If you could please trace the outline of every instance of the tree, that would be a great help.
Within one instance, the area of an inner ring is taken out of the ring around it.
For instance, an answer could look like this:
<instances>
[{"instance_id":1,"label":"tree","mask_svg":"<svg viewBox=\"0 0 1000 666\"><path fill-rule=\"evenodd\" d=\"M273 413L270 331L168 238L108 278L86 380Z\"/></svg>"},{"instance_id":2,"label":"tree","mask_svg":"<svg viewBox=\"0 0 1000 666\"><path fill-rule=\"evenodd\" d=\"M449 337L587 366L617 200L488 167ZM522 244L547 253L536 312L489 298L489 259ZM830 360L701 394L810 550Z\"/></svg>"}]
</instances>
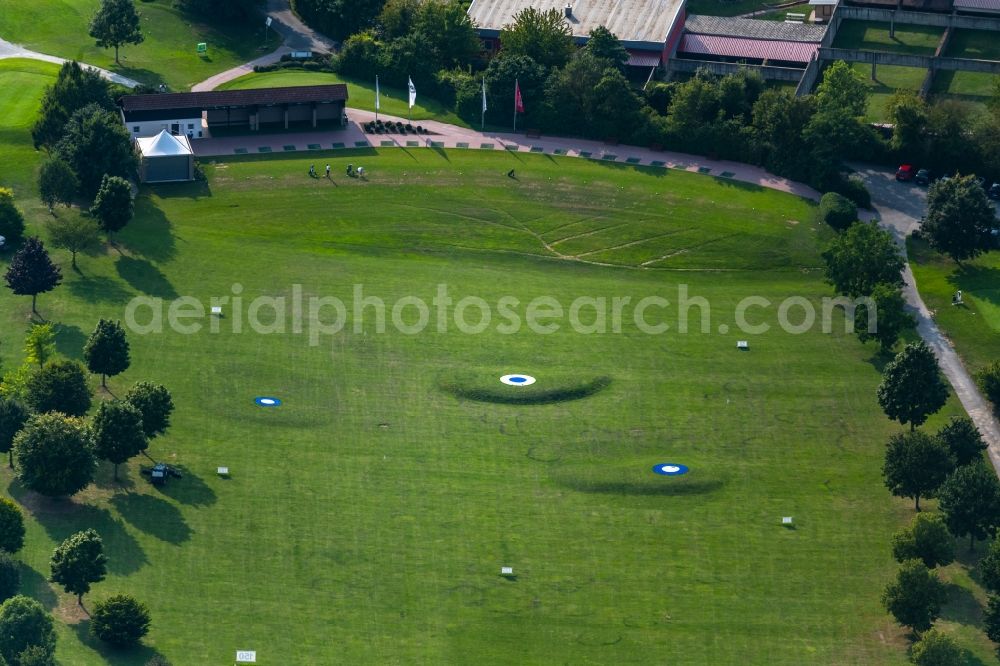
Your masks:
<instances>
[{"instance_id":1,"label":"tree","mask_svg":"<svg viewBox=\"0 0 1000 666\"><path fill-rule=\"evenodd\" d=\"M100 222L101 228L110 235L122 229L132 218L134 214L134 207L131 194L131 187L127 180L121 177L105 175L96 196L91 212Z\"/></svg>"},{"instance_id":2,"label":"tree","mask_svg":"<svg viewBox=\"0 0 1000 666\"><path fill-rule=\"evenodd\" d=\"M369 25L378 14L385 0L296 0L295 8L298 13L309 25L336 40L344 40Z\"/></svg>"},{"instance_id":3,"label":"tree","mask_svg":"<svg viewBox=\"0 0 1000 666\"><path fill-rule=\"evenodd\" d=\"M89 35L95 39L98 47L105 48L113 47L115 51L115 62L119 65L119 48L124 45L131 44L137 45L145 40L140 28L139 16L132 0L102 0L101 5L90 21Z\"/></svg>"},{"instance_id":4,"label":"tree","mask_svg":"<svg viewBox=\"0 0 1000 666\"><path fill-rule=\"evenodd\" d=\"M519 85L525 109L526 122L531 122L536 117L547 76L546 69L530 57L523 55L515 55L502 50L499 55L491 60L485 73L488 99L487 117L494 122L506 124L511 122L511 113L514 107L515 82Z\"/></svg>"},{"instance_id":5,"label":"tree","mask_svg":"<svg viewBox=\"0 0 1000 666\"><path fill-rule=\"evenodd\" d=\"M51 214L55 203L61 203L68 207L71 205L79 188L79 181L70 166L63 160L56 158L52 158L43 163L39 172L39 196L42 202L47 205Z\"/></svg>"},{"instance_id":6,"label":"tree","mask_svg":"<svg viewBox=\"0 0 1000 666\"><path fill-rule=\"evenodd\" d=\"M909 423L912 430L925 422L928 416L936 412L945 404L948 394L947 388L941 376L934 354L923 341L908 343L898 355L884 367L883 380L877 391L878 401L886 415L904 425Z\"/></svg>"},{"instance_id":7,"label":"tree","mask_svg":"<svg viewBox=\"0 0 1000 666\"><path fill-rule=\"evenodd\" d=\"M14 440L14 455L17 478L28 488L45 496L56 497L71 495L81 490L91 483L96 466L91 438L84 424L79 420L56 413L33 416Z\"/></svg>"},{"instance_id":8,"label":"tree","mask_svg":"<svg viewBox=\"0 0 1000 666\"><path fill-rule=\"evenodd\" d=\"M421 2L414 18L412 33L424 36L433 46L432 50L436 57L438 68L465 67L477 57L482 49L482 44L478 36L474 25L462 3Z\"/></svg>"},{"instance_id":9,"label":"tree","mask_svg":"<svg viewBox=\"0 0 1000 666\"><path fill-rule=\"evenodd\" d=\"M20 586L20 564L10 553L0 550L0 603L16 595Z\"/></svg>"},{"instance_id":10,"label":"tree","mask_svg":"<svg viewBox=\"0 0 1000 666\"><path fill-rule=\"evenodd\" d=\"M0 551L5 551L9 553L16 553L24 546L25 529L23 515L19 506L11 500L0 496Z\"/></svg>"},{"instance_id":11,"label":"tree","mask_svg":"<svg viewBox=\"0 0 1000 666\"><path fill-rule=\"evenodd\" d=\"M785 90L772 88L763 91L752 107L753 149L761 163L774 173L791 177L807 173L812 165L808 146L803 137L803 132L816 110L815 96L796 96Z\"/></svg>"},{"instance_id":12,"label":"tree","mask_svg":"<svg viewBox=\"0 0 1000 666\"><path fill-rule=\"evenodd\" d=\"M17 659L28 647L39 646L51 655L55 652L56 637L52 619L38 601L22 595L17 595L5 601L0 607L0 653L7 662L14 665L19 664Z\"/></svg>"},{"instance_id":13,"label":"tree","mask_svg":"<svg viewBox=\"0 0 1000 666\"><path fill-rule=\"evenodd\" d=\"M890 99L887 108L888 119L893 125L893 134L890 146L910 162L922 162L924 139L926 130L928 110L927 103L913 91L897 90Z\"/></svg>"},{"instance_id":14,"label":"tree","mask_svg":"<svg viewBox=\"0 0 1000 666\"><path fill-rule=\"evenodd\" d=\"M73 113L89 104L94 104L110 112L116 108L110 90L110 83L101 77L97 69L81 67L79 63L74 61L63 63L57 76L56 82L46 90L42 100L40 113L32 129L32 136L35 148L55 146L62 137L67 122Z\"/></svg>"},{"instance_id":15,"label":"tree","mask_svg":"<svg viewBox=\"0 0 1000 666\"><path fill-rule=\"evenodd\" d=\"M131 135L118 116L95 104L89 104L74 112L66 122L63 135L55 147L58 157L67 162L76 174L80 182L80 193L85 197L91 197L95 195L105 176L115 176L128 177L136 171L137 159L132 147Z\"/></svg>"},{"instance_id":16,"label":"tree","mask_svg":"<svg viewBox=\"0 0 1000 666\"><path fill-rule=\"evenodd\" d=\"M55 548L51 560L51 571L50 582L61 584L66 592L77 595L78 603L82 608L82 596L90 591L92 584L104 580L107 572L107 558L103 552L103 542L98 533L91 528L72 535Z\"/></svg>"},{"instance_id":17,"label":"tree","mask_svg":"<svg viewBox=\"0 0 1000 666\"><path fill-rule=\"evenodd\" d=\"M888 584L882 595L882 602L887 611L892 614L899 624L909 627L918 633L928 630L940 613L941 607L947 597L946 588L933 571L926 568L920 560L914 559L903 562L895 580Z\"/></svg>"},{"instance_id":18,"label":"tree","mask_svg":"<svg viewBox=\"0 0 1000 666\"><path fill-rule=\"evenodd\" d=\"M835 192L827 192L821 196L818 215L821 220L837 230L844 230L851 226L858 218L857 206L847 198Z\"/></svg>"},{"instance_id":19,"label":"tree","mask_svg":"<svg viewBox=\"0 0 1000 666\"><path fill-rule=\"evenodd\" d=\"M49 362L28 380L26 401L31 410L39 414L50 412L60 412L69 416L84 416L91 408L91 394L86 382L86 374L84 369L78 362L67 360Z\"/></svg>"},{"instance_id":20,"label":"tree","mask_svg":"<svg viewBox=\"0 0 1000 666\"><path fill-rule=\"evenodd\" d=\"M13 256L4 277L8 286L15 295L32 295L32 313L37 314L36 303L38 294L50 291L60 284L62 280L61 271L52 261L43 244L36 236L26 240L24 244Z\"/></svg>"},{"instance_id":21,"label":"tree","mask_svg":"<svg viewBox=\"0 0 1000 666\"><path fill-rule=\"evenodd\" d=\"M148 440L165 433L170 424L170 416L174 409L172 397L168 390L163 386L149 382L138 382L126 393L124 400L137 408L141 415L144 434Z\"/></svg>"},{"instance_id":22,"label":"tree","mask_svg":"<svg viewBox=\"0 0 1000 666\"><path fill-rule=\"evenodd\" d=\"M124 329L119 321L106 320L102 318L86 343L84 349L84 358L88 368L92 373L102 375L102 387L106 389L106 377L115 376L125 371L130 366L130 350Z\"/></svg>"},{"instance_id":23,"label":"tree","mask_svg":"<svg viewBox=\"0 0 1000 666\"><path fill-rule=\"evenodd\" d=\"M990 595L988 602L987 608L984 613L984 626L987 637L995 643L1000 643L1000 596L996 595Z\"/></svg>"},{"instance_id":24,"label":"tree","mask_svg":"<svg viewBox=\"0 0 1000 666\"><path fill-rule=\"evenodd\" d=\"M25 362L37 365L40 369L49 360L55 351L55 333L51 322L41 324L33 324L25 340Z\"/></svg>"},{"instance_id":25,"label":"tree","mask_svg":"<svg viewBox=\"0 0 1000 666\"><path fill-rule=\"evenodd\" d=\"M869 330L869 310L867 305L861 305L855 309L855 333L863 344L870 339L878 340L882 353L889 353L897 342L902 331L915 325L914 319L906 310L905 300L900 289L895 285L879 284L874 287L870 297L875 309L874 330Z\"/></svg>"},{"instance_id":26,"label":"tree","mask_svg":"<svg viewBox=\"0 0 1000 666\"><path fill-rule=\"evenodd\" d=\"M503 27L500 32L500 41L504 50L511 55L524 55L547 68L563 67L571 58L575 50L572 32L562 12L556 9L541 11L532 7L527 7L514 15L512 24Z\"/></svg>"},{"instance_id":27,"label":"tree","mask_svg":"<svg viewBox=\"0 0 1000 666\"><path fill-rule=\"evenodd\" d=\"M819 111L842 110L854 117L863 117L866 113L869 90L859 73L854 70L849 64L843 61L836 61L824 71L822 81L817 88L816 95Z\"/></svg>"},{"instance_id":28,"label":"tree","mask_svg":"<svg viewBox=\"0 0 1000 666\"><path fill-rule=\"evenodd\" d=\"M954 561L954 539L940 515L921 513L916 515L910 526L894 534L892 538L892 550L894 559L900 562L912 559L919 559L929 568L948 565Z\"/></svg>"},{"instance_id":29,"label":"tree","mask_svg":"<svg viewBox=\"0 0 1000 666\"><path fill-rule=\"evenodd\" d=\"M937 437L947 445L953 456L958 466L967 465L982 460L982 452L988 447L972 420L967 417L953 417L950 422L938 431Z\"/></svg>"},{"instance_id":30,"label":"tree","mask_svg":"<svg viewBox=\"0 0 1000 666\"><path fill-rule=\"evenodd\" d=\"M954 461L946 445L939 440L917 431L892 435L888 442L882 471L885 485L893 495L901 497L911 497L915 499L915 510L920 511L919 503L921 496L928 498L932 497L954 468Z\"/></svg>"},{"instance_id":31,"label":"tree","mask_svg":"<svg viewBox=\"0 0 1000 666\"><path fill-rule=\"evenodd\" d=\"M932 247L941 252L947 254L957 263L974 258L992 247L992 229L996 223L994 209L982 188L972 175L938 181L930 186L927 199L927 210L921 228Z\"/></svg>"},{"instance_id":32,"label":"tree","mask_svg":"<svg viewBox=\"0 0 1000 666\"><path fill-rule=\"evenodd\" d=\"M616 35L604 26L599 26L591 30L584 50L596 58L606 61L610 65L624 74L630 55Z\"/></svg>"},{"instance_id":33,"label":"tree","mask_svg":"<svg viewBox=\"0 0 1000 666\"><path fill-rule=\"evenodd\" d=\"M138 409L129 402L106 401L101 403L93 419L91 428L95 445L95 453L99 458L107 460L114 465L114 478L118 480L118 466L147 449L147 442L142 425L142 416Z\"/></svg>"},{"instance_id":34,"label":"tree","mask_svg":"<svg viewBox=\"0 0 1000 666\"><path fill-rule=\"evenodd\" d=\"M77 254L89 252L100 245L100 228L94 219L76 216L65 220L53 220L47 225L51 246L71 252L71 265L75 270L77 267Z\"/></svg>"},{"instance_id":35,"label":"tree","mask_svg":"<svg viewBox=\"0 0 1000 666\"><path fill-rule=\"evenodd\" d=\"M965 657L961 648L954 638L934 629L925 633L912 647L910 658L914 666L963 666L966 662Z\"/></svg>"},{"instance_id":36,"label":"tree","mask_svg":"<svg viewBox=\"0 0 1000 666\"><path fill-rule=\"evenodd\" d=\"M889 232L872 223L855 223L844 232L836 236L822 255L826 265L826 278L835 288L838 293L855 298L871 294L879 283L901 287L904 283L901 274L905 264L898 247Z\"/></svg>"},{"instance_id":37,"label":"tree","mask_svg":"<svg viewBox=\"0 0 1000 666\"><path fill-rule=\"evenodd\" d=\"M11 397L0 395L0 453L8 453L9 467L13 468L13 460L11 451L15 435L23 428L29 417L29 412L21 403Z\"/></svg>"},{"instance_id":38,"label":"tree","mask_svg":"<svg viewBox=\"0 0 1000 666\"><path fill-rule=\"evenodd\" d=\"M990 545L986 555L984 556L979 565L983 586L994 593L1000 594L1000 539L994 538Z\"/></svg>"},{"instance_id":39,"label":"tree","mask_svg":"<svg viewBox=\"0 0 1000 666\"><path fill-rule=\"evenodd\" d=\"M25 230L25 225L23 216L20 210L16 207L13 192L7 188L0 187L0 236L4 236L7 242L13 244L22 240Z\"/></svg>"},{"instance_id":40,"label":"tree","mask_svg":"<svg viewBox=\"0 0 1000 666\"><path fill-rule=\"evenodd\" d=\"M970 536L970 551L974 546L974 541L984 539L993 533L1000 524L1000 484L994 471L982 462L958 467L953 474L943 483L938 492L939 508L950 531L957 537Z\"/></svg>"},{"instance_id":41,"label":"tree","mask_svg":"<svg viewBox=\"0 0 1000 666\"><path fill-rule=\"evenodd\" d=\"M976 372L975 378L978 386L983 392L988 400L993 403L994 411L1000 411L1000 360L996 360L988 365Z\"/></svg>"},{"instance_id":42,"label":"tree","mask_svg":"<svg viewBox=\"0 0 1000 666\"><path fill-rule=\"evenodd\" d=\"M110 644L122 647L136 645L148 632L151 619L147 606L127 595L119 594L97 603L92 616L90 629L93 636Z\"/></svg>"}]
</instances>

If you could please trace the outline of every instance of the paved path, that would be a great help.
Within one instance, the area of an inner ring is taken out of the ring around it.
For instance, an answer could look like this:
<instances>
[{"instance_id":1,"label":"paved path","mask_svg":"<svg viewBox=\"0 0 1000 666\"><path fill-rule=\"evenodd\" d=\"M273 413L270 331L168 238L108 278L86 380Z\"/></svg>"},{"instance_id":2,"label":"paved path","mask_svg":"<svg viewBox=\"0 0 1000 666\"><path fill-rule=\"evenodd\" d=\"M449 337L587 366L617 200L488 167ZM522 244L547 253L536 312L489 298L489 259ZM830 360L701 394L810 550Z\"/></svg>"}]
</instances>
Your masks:
<instances>
[{"instance_id":1,"label":"paved path","mask_svg":"<svg viewBox=\"0 0 1000 666\"><path fill-rule=\"evenodd\" d=\"M283 38L283 45L273 52L234 68L217 74L193 86L192 91L210 91L227 82L252 72L254 66L272 64L278 62L282 56L293 51L307 51L328 52L334 50L335 44L332 40L306 26L292 11L288 0L268 0L266 6L266 15L272 18L271 28Z\"/></svg>"},{"instance_id":2,"label":"paved path","mask_svg":"<svg viewBox=\"0 0 1000 666\"><path fill-rule=\"evenodd\" d=\"M904 271L904 294L917 323L917 329L922 338L934 351L943 372L953 387L961 403L989 444L988 454L995 468L1000 474L1000 423L994 414L990 404L984 399L951 343L941 332L921 297L908 262ZM905 237L918 228L925 209L926 193L920 186L896 182L892 173L855 165L872 194L873 204L879 214L882 225L891 231L906 257Z\"/></svg>"},{"instance_id":3,"label":"paved path","mask_svg":"<svg viewBox=\"0 0 1000 666\"><path fill-rule=\"evenodd\" d=\"M61 64L68 60L65 59L32 51L21 46L7 41L0 38L0 59L11 58L23 58ZM130 88L136 87L140 83L124 76L99 68L81 63L82 66L97 70L103 78Z\"/></svg>"}]
</instances>

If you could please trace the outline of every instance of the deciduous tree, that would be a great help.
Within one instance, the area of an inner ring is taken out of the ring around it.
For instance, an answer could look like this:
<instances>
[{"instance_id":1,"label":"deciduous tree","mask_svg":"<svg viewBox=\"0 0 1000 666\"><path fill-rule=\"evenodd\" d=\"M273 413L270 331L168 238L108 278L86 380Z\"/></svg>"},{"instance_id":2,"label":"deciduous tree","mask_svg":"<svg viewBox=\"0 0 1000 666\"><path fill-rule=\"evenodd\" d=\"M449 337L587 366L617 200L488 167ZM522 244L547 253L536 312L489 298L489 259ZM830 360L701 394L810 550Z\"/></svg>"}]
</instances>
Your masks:
<instances>
[{"instance_id":1,"label":"deciduous tree","mask_svg":"<svg viewBox=\"0 0 1000 666\"><path fill-rule=\"evenodd\" d=\"M101 0L101 5L90 21L89 35L95 39L98 47L105 48L111 47L115 49L115 62L119 63L119 47L128 44L140 44L145 40L140 28L139 15L132 0Z\"/></svg>"},{"instance_id":2,"label":"deciduous tree","mask_svg":"<svg viewBox=\"0 0 1000 666\"><path fill-rule=\"evenodd\" d=\"M80 185L79 181L72 169L65 161L57 158L52 158L43 163L39 172L39 197L48 207L51 214L56 203L61 203L68 207L72 204Z\"/></svg>"},{"instance_id":3,"label":"deciduous tree","mask_svg":"<svg viewBox=\"0 0 1000 666\"><path fill-rule=\"evenodd\" d=\"M99 220L101 228L110 235L124 228L134 215L134 206L131 194L131 187L126 179L116 176L105 175L95 198L91 213Z\"/></svg>"},{"instance_id":4,"label":"deciduous tree","mask_svg":"<svg viewBox=\"0 0 1000 666\"><path fill-rule=\"evenodd\" d=\"M132 147L131 135L118 116L95 104L89 104L74 112L67 122L62 136L56 146L56 154L70 165L80 181L80 192L85 197L91 197L95 195L105 176L128 177L136 171L137 159Z\"/></svg>"},{"instance_id":5,"label":"deciduous tree","mask_svg":"<svg viewBox=\"0 0 1000 666\"><path fill-rule=\"evenodd\" d=\"M892 547L893 557L900 562L912 559L919 559L929 568L948 565L954 561L955 542L941 516L936 514L921 513L916 515L910 526L894 534L892 538Z\"/></svg>"},{"instance_id":6,"label":"deciduous tree","mask_svg":"<svg viewBox=\"0 0 1000 666\"><path fill-rule=\"evenodd\" d=\"M880 406L888 417L905 425L909 423L912 430L925 422L928 416L938 411L946 402L948 393L933 353L923 341L909 343L884 369L882 382L878 388L877 395Z\"/></svg>"},{"instance_id":7,"label":"deciduous tree","mask_svg":"<svg viewBox=\"0 0 1000 666\"><path fill-rule=\"evenodd\" d=\"M170 417L174 409L172 397L168 390L161 385L145 381L136 383L125 395L124 400L130 403L138 409L142 418L143 430L147 439L152 439L165 433L170 424Z\"/></svg>"},{"instance_id":8,"label":"deciduous tree","mask_svg":"<svg viewBox=\"0 0 1000 666\"><path fill-rule=\"evenodd\" d=\"M11 500L0 496L0 551L5 551L9 553L17 553L24 545L25 530L23 514L19 506Z\"/></svg>"},{"instance_id":9,"label":"deciduous tree","mask_svg":"<svg viewBox=\"0 0 1000 666\"><path fill-rule=\"evenodd\" d=\"M947 595L946 588L933 571L926 568L920 560L914 559L903 562L895 580L886 587L882 595L882 604L900 625L909 627L919 633L930 629L933 622L940 614L942 604L946 601Z\"/></svg>"},{"instance_id":10,"label":"deciduous tree","mask_svg":"<svg viewBox=\"0 0 1000 666\"><path fill-rule=\"evenodd\" d=\"M55 332L52 323L43 323L41 324L33 324L26 337L24 349L26 362L36 365L41 369L55 352Z\"/></svg>"},{"instance_id":11,"label":"deciduous tree","mask_svg":"<svg viewBox=\"0 0 1000 666\"><path fill-rule=\"evenodd\" d=\"M115 106L110 90L110 83L101 77L95 68L83 67L75 61L63 63L57 77L56 82L45 91L39 115L32 129L32 137L36 148L53 147L62 138L65 126L71 115L88 104L94 104L106 110L113 111Z\"/></svg>"},{"instance_id":12,"label":"deciduous tree","mask_svg":"<svg viewBox=\"0 0 1000 666\"><path fill-rule=\"evenodd\" d=\"M47 226L50 239L50 244L54 247L71 251L71 264L73 268L77 269L77 253L85 253L97 248L100 244L100 228L94 219L80 216L74 216L64 220L51 220Z\"/></svg>"},{"instance_id":13,"label":"deciduous tree","mask_svg":"<svg viewBox=\"0 0 1000 666\"><path fill-rule=\"evenodd\" d=\"M993 206L973 176L963 176L938 181L930 186L927 199L927 210L921 229L932 246L939 251L950 256L956 263L974 258L992 247L992 230L997 223Z\"/></svg>"},{"instance_id":14,"label":"deciduous tree","mask_svg":"<svg viewBox=\"0 0 1000 666\"><path fill-rule=\"evenodd\" d=\"M25 230L25 225L23 216L20 210L16 207L13 192L7 188L0 187L0 236L4 237L7 243L13 244L22 240Z\"/></svg>"},{"instance_id":15,"label":"deciduous tree","mask_svg":"<svg viewBox=\"0 0 1000 666\"><path fill-rule=\"evenodd\" d=\"M142 603L127 595L119 594L95 604L90 627L92 635L101 640L116 646L125 647L137 644L148 632L151 620L148 608Z\"/></svg>"},{"instance_id":16,"label":"deciduous tree","mask_svg":"<svg viewBox=\"0 0 1000 666\"><path fill-rule=\"evenodd\" d=\"M974 541L985 539L995 531L1000 524L1000 484L994 471L983 462L961 466L944 482L938 492L939 507L951 532L957 537L969 536L970 551L974 546Z\"/></svg>"},{"instance_id":17,"label":"deciduous tree","mask_svg":"<svg viewBox=\"0 0 1000 666\"><path fill-rule=\"evenodd\" d=\"M86 381L85 369L78 362L67 360L51 361L32 375L27 384L26 403L34 413L41 414L48 412L58 412L70 416L84 416L91 407L91 393Z\"/></svg>"},{"instance_id":18,"label":"deciduous tree","mask_svg":"<svg viewBox=\"0 0 1000 666\"><path fill-rule=\"evenodd\" d=\"M874 305L874 318L869 317L870 313L867 305L858 306L855 311L855 333L863 344L870 339L878 340L882 353L890 352L898 340L902 331L915 325L914 319L906 310L905 300L900 289L896 285L877 284L869 297ZM870 329L869 323L874 323L874 330Z\"/></svg>"},{"instance_id":19,"label":"deciduous tree","mask_svg":"<svg viewBox=\"0 0 1000 666\"><path fill-rule=\"evenodd\" d=\"M989 596L987 607L984 613L984 627L987 637L995 643L1000 643L1000 596L995 594Z\"/></svg>"},{"instance_id":20,"label":"deciduous tree","mask_svg":"<svg viewBox=\"0 0 1000 666\"><path fill-rule=\"evenodd\" d=\"M961 648L954 638L937 630L929 630L912 646L910 658L915 666L962 666L967 662Z\"/></svg>"},{"instance_id":21,"label":"deciduous tree","mask_svg":"<svg viewBox=\"0 0 1000 666\"><path fill-rule=\"evenodd\" d=\"M51 561L51 572L50 581L61 585L66 592L77 595L78 603L82 608L82 596L90 591L92 584L104 580L107 572L107 558L104 554L102 539L94 529L88 529L72 535L55 548Z\"/></svg>"},{"instance_id":22,"label":"deciduous tree","mask_svg":"<svg viewBox=\"0 0 1000 666\"><path fill-rule=\"evenodd\" d=\"M986 554L980 562L979 567L983 586L995 593L1000 594L1000 539L994 538Z\"/></svg>"},{"instance_id":23,"label":"deciduous tree","mask_svg":"<svg viewBox=\"0 0 1000 666\"><path fill-rule=\"evenodd\" d=\"M826 280L834 286L838 293L855 298L870 295L879 283L900 287L904 284L901 273L905 264L898 247L889 232L872 223L855 223L844 232L836 236L822 255L826 264Z\"/></svg>"},{"instance_id":24,"label":"deciduous tree","mask_svg":"<svg viewBox=\"0 0 1000 666\"><path fill-rule=\"evenodd\" d=\"M621 73L625 73L626 68L630 55L616 35L604 26L599 26L590 31L588 42L584 47L584 51L618 69Z\"/></svg>"},{"instance_id":25,"label":"deciduous tree","mask_svg":"<svg viewBox=\"0 0 1000 666\"><path fill-rule=\"evenodd\" d=\"M101 403L93 419L91 428L95 445L95 452L98 457L110 461L114 467L114 478L118 480L118 466L146 449L147 442L142 425L142 416L138 409L129 402L119 401L106 401Z\"/></svg>"},{"instance_id":26,"label":"deciduous tree","mask_svg":"<svg viewBox=\"0 0 1000 666\"><path fill-rule=\"evenodd\" d=\"M84 346L84 359L89 370L93 373L102 375L102 387L106 388L106 377L115 376L125 371L130 366L130 348L124 329L119 321L106 320L102 318Z\"/></svg>"},{"instance_id":27,"label":"deciduous tree","mask_svg":"<svg viewBox=\"0 0 1000 666\"><path fill-rule=\"evenodd\" d=\"M17 478L28 488L46 496L57 497L75 494L91 483L96 466L91 437L84 424L79 420L56 413L33 416L15 438L13 449Z\"/></svg>"},{"instance_id":28,"label":"deciduous tree","mask_svg":"<svg viewBox=\"0 0 1000 666\"><path fill-rule=\"evenodd\" d=\"M11 451L15 435L23 428L29 417L29 411L18 401L12 397L0 395L0 453L8 453L9 465L13 469L13 460Z\"/></svg>"},{"instance_id":29,"label":"deciduous tree","mask_svg":"<svg viewBox=\"0 0 1000 666\"><path fill-rule=\"evenodd\" d=\"M869 90L859 73L854 70L849 64L843 61L836 61L824 71L822 80L816 91L816 96L820 112L827 111L846 111L850 116L861 117L866 114Z\"/></svg>"},{"instance_id":30,"label":"deciduous tree","mask_svg":"<svg viewBox=\"0 0 1000 666\"><path fill-rule=\"evenodd\" d=\"M39 602L26 596L18 595L6 600L0 607L0 654L10 665L17 665L19 656L28 648L38 646L44 649L50 656L55 653L56 639L53 620Z\"/></svg>"},{"instance_id":31,"label":"deciduous tree","mask_svg":"<svg viewBox=\"0 0 1000 666\"><path fill-rule=\"evenodd\" d=\"M16 595L20 586L20 564L10 553L0 550L0 603Z\"/></svg>"},{"instance_id":32,"label":"deciduous tree","mask_svg":"<svg viewBox=\"0 0 1000 666\"><path fill-rule=\"evenodd\" d=\"M954 468L954 461L946 445L939 440L917 431L892 435L888 443L882 472L885 484L894 496L915 498L915 511L920 511L920 497L931 498Z\"/></svg>"},{"instance_id":33,"label":"deciduous tree","mask_svg":"<svg viewBox=\"0 0 1000 666\"><path fill-rule=\"evenodd\" d=\"M961 466L982 460L982 452L988 448L979 431L970 418L966 417L953 417L949 423L944 426L938 431L937 435L948 447L956 461L956 465Z\"/></svg>"},{"instance_id":34,"label":"deciduous tree","mask_svg":"<svg viewBox=\"0 0 1000 666\"><path fill-rule=\"evenodd\" d=\"M8 286L15 295L32 295L32 312L36 314L37 295L50 291L60 284L62 280L61 271L52 261L42 242L36 237L28 238L12 258L4 277Z\"/></svg>"},{"instance_id":35,"label":"deciduous tree","mask_svg":"<svg viewBox=\"0 0 1000 666\"><path fill-rule=\"evenodd\" d=\"M512 23L502 28L500 32L500 41L505 51L512 55L524 55L547 68L562 67L569 61L575 50L571 28L560 10L553 9L542 11L532 7L527 7L514 15Z\"/></svg>"}]
</instances>

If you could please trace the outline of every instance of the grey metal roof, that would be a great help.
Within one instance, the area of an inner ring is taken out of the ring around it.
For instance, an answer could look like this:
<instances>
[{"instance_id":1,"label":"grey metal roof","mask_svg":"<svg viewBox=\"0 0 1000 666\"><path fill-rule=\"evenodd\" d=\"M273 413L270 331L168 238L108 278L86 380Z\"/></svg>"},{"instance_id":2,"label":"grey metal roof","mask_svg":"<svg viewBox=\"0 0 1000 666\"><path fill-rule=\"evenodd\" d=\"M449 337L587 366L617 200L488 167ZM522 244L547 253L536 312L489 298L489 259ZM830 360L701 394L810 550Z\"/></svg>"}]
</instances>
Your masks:
<instances>
[{"instance_id":1,"label":"grey metal roof","mask_svg":"<svg viewBox=\"0 0 1000 666\"><path fill-rule=\"evenodd\" d=\"M688 15L685 24L685 31L692 34L711 35L757 39L803 42L821 42L827 25L786 23L779 21L730 17L721 17L698 15Z\"/></svg>"},{"instance_id":2,"label":"grey metal roof","mask_svg":"<svg viewBox=\"0 0 1000 666\"><path fill-rule=\"evenodd\" d=\"M572 14L567 20L575 38L586 37L596 27L605 26L622 41L628 43L664 43L678 15L683 8L684 0L474 0L467 13L480 30L487 33L494 33L513 22L514 15L529 7L542 11L554 9L562 14L567 3L572 6Z\"/></svg>"}]
</instances>

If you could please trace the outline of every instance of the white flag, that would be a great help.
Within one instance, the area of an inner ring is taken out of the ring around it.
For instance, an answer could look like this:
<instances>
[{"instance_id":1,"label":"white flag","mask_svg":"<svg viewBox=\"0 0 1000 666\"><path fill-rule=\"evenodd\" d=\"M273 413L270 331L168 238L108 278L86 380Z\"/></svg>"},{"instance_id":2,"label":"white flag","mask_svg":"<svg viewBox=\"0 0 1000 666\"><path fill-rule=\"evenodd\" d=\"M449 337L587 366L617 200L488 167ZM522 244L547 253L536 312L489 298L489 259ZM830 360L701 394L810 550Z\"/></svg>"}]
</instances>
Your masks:
<instances>
[{"instance_id":1,"label":"white flag","mask_svg":"<svg viewBox=\"0 0 1000 666\"><path fill-rule=\"evenodd\" d=\"M487 109L486 88L485 87L485 78L483 78L482 85L482 111L484 114Z\"/></svg>"},{"instance_id":2,"label":"white flag","mask_svg":"<svg viewBox=\"0 0 1000 666\"><path fill-rule=\"evenodd\" d=\"M375 109L377 112L380 108L380 101L379 84L378 75L376 75L375 98Z\"/></svg>"},{"instance_id":3,"label":"white flag","mask_svg":"<svg viewBox=\"0 0 1000 666\"><path fill-rule=\"evenodd\" d=\"M272 17L268 16L266 19L266 27L270 27L270 26L272 23Z\"/></svg>"},{"instance_id":4,"label":"white flag","mask_svg":"<svg viewBox=\"0 0 1000 666\"><path fill-rule=\"evenodd\" d=\"M409 108L413 108L415 104L416 96L416 90L414 85L412 81L412 78L408 77L409 103Z\"/></svg>"}]
</instances>

